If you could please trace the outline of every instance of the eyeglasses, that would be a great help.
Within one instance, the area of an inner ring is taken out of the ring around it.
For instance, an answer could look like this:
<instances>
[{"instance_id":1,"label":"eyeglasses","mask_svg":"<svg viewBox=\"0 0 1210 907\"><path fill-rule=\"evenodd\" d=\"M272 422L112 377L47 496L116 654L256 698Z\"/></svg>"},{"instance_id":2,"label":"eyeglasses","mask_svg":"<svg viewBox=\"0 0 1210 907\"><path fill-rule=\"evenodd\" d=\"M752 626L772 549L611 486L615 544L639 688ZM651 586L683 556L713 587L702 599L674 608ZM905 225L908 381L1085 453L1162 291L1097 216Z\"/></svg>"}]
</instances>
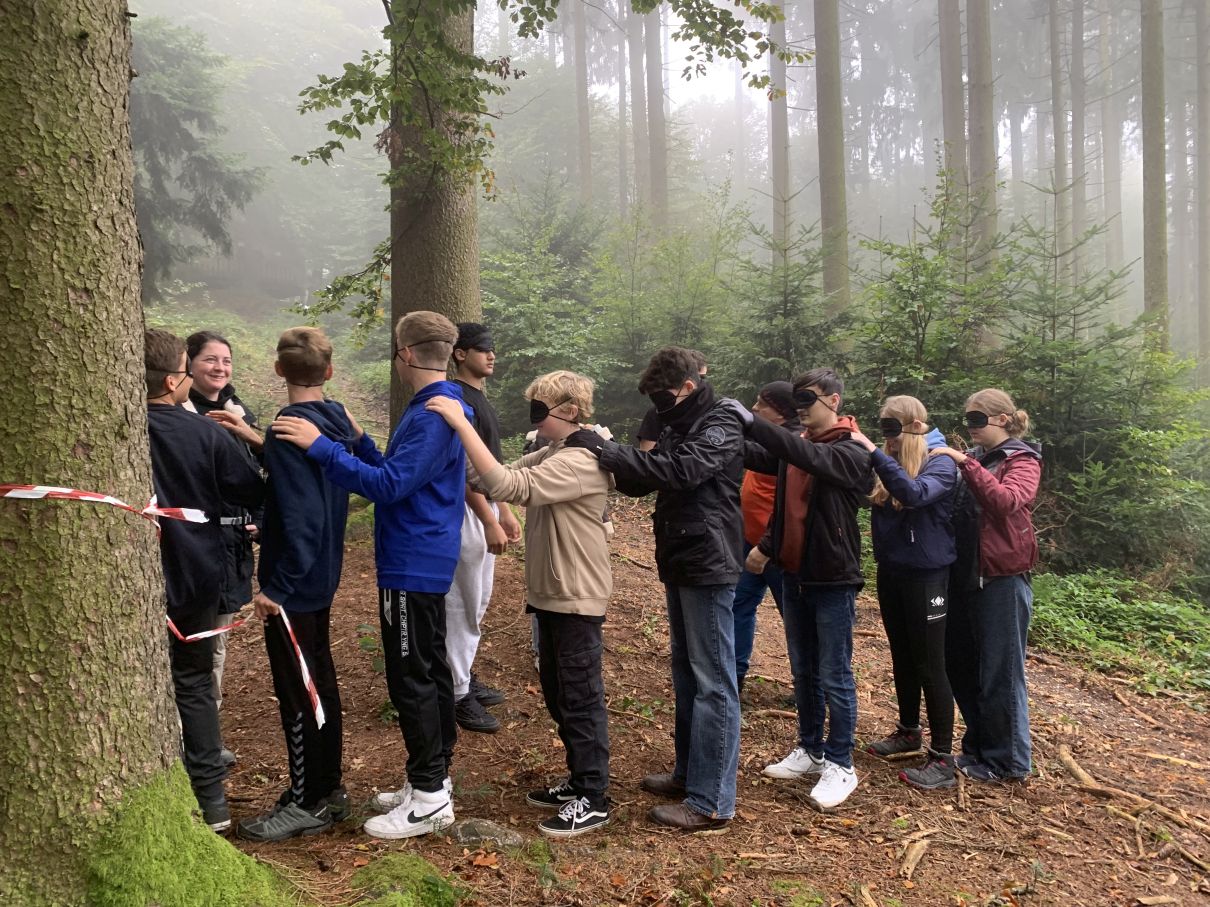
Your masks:
<instances>
[{"instance_id":1,"label":"eyeglasses","mask_svg":"<svg viewBox=\"0 0 1210 907\"><path fill-rule=\"evenodd\" d=\"M193 376L191 369L188 365L184 370L168 370L164 372L166 375L183 374L186 379L191 379Z\"/></svg>"},{"instance_id":2,"label":"eyeglasses","mask_svg":"<svg viewBox=\"0 0 1210 907\"><path fill-rule=\"evenodd\" d=\"M989 415L980 411L969 411L965 413L965 423L967 427L974 428L981 428L986 427L989 423Z\"/></svg>"}]
</instances>

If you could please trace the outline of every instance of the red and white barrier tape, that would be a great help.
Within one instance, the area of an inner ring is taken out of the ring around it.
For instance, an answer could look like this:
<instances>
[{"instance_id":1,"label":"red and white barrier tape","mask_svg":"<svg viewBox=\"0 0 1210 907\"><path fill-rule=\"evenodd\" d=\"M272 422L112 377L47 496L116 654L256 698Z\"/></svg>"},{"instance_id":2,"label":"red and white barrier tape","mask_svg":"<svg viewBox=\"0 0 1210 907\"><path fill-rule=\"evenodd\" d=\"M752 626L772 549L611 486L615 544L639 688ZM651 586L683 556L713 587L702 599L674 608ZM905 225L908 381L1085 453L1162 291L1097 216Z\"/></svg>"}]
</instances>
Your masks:
<instances>
[{"instance_id":1,"label":"red and white barrier tape","mask_svg":"<svg viewBox=\"0 0 1210 907\"><path fill-rule=\"evenodd\" d=\"M220 635L247 623L247 618L240 619L224 626L209 630L186 635L182 634L170 617L166 617L169 631L180 641L184 643L189 643Z\"/></svg>"},{"instance_id":2,"label":"red and white barrier tape","mask_svg":"<svg viewBox=\"0 0 1210 907\"><path fill-rule=\"evenodd\" d=\"M296 638L291 624L284 609L278 612L285 626L293 646L296 658L300 667L302 680L308 694L315 716L317 727L321 728L325 725L326 718L322 704L319 698L317 689L308 669L301 649Z\"/></svg>"}]
</instances>

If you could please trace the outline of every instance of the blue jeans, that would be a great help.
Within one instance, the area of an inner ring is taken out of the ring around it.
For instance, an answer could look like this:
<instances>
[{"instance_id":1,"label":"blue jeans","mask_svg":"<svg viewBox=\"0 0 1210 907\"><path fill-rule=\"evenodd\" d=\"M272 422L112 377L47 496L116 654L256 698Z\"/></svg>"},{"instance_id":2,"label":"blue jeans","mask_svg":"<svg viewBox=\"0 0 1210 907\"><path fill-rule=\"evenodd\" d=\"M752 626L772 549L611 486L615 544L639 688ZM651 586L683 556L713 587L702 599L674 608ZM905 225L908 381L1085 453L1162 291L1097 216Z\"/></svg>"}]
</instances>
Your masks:
<instances>
[{"instance_id":1,"label":"blue jeans","mask_svg":"<svg viewBox=\"0 0 1210 907\"><path fill-rule=\"evenodd\" d=\"M808 752L844 767L851 767L857 715L856 687L851 667L857 586L802 586L796 575L785 573L783 581L784 610L783 615L798 716L798 745ZM828 722L828 734L824 735L825 717Z\"/></svg>"},{"instance_id":2,"label":"blue jeans","mask_svg":"<svg viewBox=\"0 0 1210 907\"><path fill-rule=\"evenodd\" d=\"M755 635L758 607L763 601L767 590L771 591L780 614L783 607L782 570L770 562L762 574L751 573L746 570L742 573L736 586L734 602L735 670L738 683L742 685L748 671ZM745 558L753 546L745 544L744 552Z\"/></svg>"},{"instance_id":3,"label":"blue jeans","mask_svg":"<svg viewBox=\"0 0 1210 907\"><path fill-rule=\"evenodd\" d=\"M1031 748L1025 662L1028 629L1032 614L1032 587L1023 575L985 579L983 589L952 590L946 644L947 669L955 698L968 728L962 740L962 752L983 762L1002 778L1027 776L1031 770Z\"/></svg>"},{"instance_id":4,"label":"blue jeans","mask_svg":"<svg viewBox=\"0 0 1210 907\"><path fill-rule=\"evenodd\" d=\"M735 809L740 729L738 691L734 670L734 620L732 610L734 587L729 585L667 586L666 593L670 633L672 678L675 695L675 753L674 780L683 782L686 789L685 805L697 812L713 818L733 818Z\"/></svg>"}]
</instances>

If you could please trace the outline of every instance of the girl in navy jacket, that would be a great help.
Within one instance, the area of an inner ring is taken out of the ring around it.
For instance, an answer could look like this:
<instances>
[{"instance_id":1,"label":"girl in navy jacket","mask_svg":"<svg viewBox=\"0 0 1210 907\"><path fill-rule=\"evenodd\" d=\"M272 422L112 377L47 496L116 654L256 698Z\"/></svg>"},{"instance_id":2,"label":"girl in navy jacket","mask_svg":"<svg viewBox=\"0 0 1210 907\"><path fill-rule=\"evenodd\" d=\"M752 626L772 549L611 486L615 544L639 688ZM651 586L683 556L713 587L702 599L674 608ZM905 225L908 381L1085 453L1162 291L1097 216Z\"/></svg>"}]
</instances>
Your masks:
<instances>
[{"instance_id":1,"label":"girl in navy jacket","mask_svg":"<svg viewBox=\"0 0 1210 907\"><path fill-rule=\"evenodd\" d=\"M874 554L878 565L877 586L880 609L891 652L899 715L898 727L892 734L867 746L867 752L883 757L917 751L921 748L920 701L923 689L930 729L929 757L923 766L900 771L900 779L921 789L949 788L955 784L952 750L954 702L946 672L945 653L949 569L957 557L951 513L958 476L956 466L946 457L929 457L929 450L946 445L940 431L929 429L927 409L912 396L893 396L886 399L879 418L885 446L880 450L864 435L852 436L870 451L877 482L871 495Z\"/></svg>"}]
</instances>

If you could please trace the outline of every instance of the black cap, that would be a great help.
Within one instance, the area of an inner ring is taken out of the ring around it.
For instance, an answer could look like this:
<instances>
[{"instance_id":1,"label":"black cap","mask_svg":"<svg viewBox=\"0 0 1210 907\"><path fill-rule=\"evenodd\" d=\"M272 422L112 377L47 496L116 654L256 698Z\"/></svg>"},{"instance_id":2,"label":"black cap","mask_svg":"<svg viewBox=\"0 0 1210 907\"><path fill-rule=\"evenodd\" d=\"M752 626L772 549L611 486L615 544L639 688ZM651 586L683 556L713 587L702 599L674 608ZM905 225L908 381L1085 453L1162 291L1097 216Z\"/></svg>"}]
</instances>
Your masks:
<instances>
[{"instance_id":1,"label":"black cap","mask_svg":"<svg viewBox=\"0 0 1210 907\"><path fill-rule=\"evenodd\" d=\"M457 325L459 334L453 348L465 350L473 348L484 350L494 350L494 341L489 329L483 324L471 322L464 322Z\"/></svg>"},{"instance_id":2,"label":"black cap","mask_svg":"<svg viewBox=\"0 0 1210 907\"><path fill-rule=\"evenodd\" d=\"M767 384L760 389L758 396L761 400L787 419L795 419L797 415L797 410L793 394L793 385L788 381L775 381Z\"/></svg>"}]
</instances>

